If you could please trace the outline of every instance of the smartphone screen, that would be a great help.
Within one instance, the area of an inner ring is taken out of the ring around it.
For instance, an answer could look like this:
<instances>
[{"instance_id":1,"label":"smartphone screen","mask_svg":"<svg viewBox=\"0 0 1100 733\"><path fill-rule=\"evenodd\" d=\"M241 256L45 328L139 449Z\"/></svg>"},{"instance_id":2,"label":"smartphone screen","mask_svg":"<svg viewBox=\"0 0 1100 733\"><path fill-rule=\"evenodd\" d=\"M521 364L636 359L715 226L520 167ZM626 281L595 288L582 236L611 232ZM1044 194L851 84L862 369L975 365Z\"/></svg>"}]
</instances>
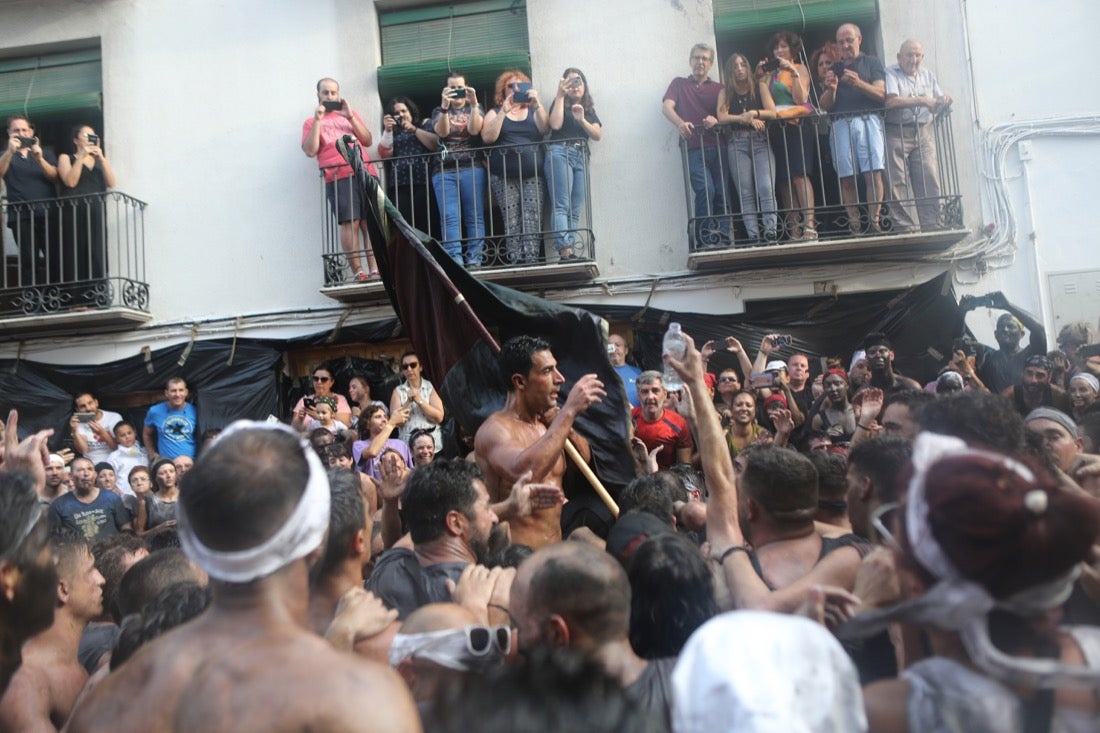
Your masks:
<instances>
[{"instance_id":1,"label":"smartphone screen","mask_svg":"<svg viewBox=\"0 0 1100 733\"><path fill-rule=\"evenodd\" d=\"M755 389L761 389L765 388L770 389L774 387L775 383L775 375L768 372L761 373L753 373L750 378L750 385Z\"/></svg>"}]
</instances>

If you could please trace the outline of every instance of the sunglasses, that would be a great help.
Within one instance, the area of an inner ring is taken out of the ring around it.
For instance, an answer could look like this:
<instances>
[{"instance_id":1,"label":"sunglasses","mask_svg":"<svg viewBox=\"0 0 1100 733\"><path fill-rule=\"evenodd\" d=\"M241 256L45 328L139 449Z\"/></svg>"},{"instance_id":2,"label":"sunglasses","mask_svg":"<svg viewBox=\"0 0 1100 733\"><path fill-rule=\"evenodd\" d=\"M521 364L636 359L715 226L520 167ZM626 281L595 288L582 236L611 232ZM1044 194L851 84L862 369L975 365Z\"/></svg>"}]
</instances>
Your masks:
<instances>
[{"instance_id":1,"label":"sunglasses","mask_svg":"<svg viewBox=\"0 0 1100 733\"><path fill-rule=\"evenodd\" d=\"M331 381L332 377L322 376L313 376L312 379L313 382L327 382Z\"/></svg>"},{"instance_id":2,"label":"sunglasses","mask_svg":"<svg viewBox=\"0 0 1100 733\"><path fill-rule=\"evenodd\" d=\"M732 377L729 376L725 377L719 377L717 381L720 383L735 383L739 382L738 377Z\"/></svg>"},{"instance_id":3,"label":"sunglasses","mask_svg":"<svg viewBox=\"0 0 1100 733\"><path fill-rule=\"evenodd\" d=\"M400 366L402 370L415 368L419 366L419 362L411 362L409 363L405 363Z\"/></svg>"}]
</instances>

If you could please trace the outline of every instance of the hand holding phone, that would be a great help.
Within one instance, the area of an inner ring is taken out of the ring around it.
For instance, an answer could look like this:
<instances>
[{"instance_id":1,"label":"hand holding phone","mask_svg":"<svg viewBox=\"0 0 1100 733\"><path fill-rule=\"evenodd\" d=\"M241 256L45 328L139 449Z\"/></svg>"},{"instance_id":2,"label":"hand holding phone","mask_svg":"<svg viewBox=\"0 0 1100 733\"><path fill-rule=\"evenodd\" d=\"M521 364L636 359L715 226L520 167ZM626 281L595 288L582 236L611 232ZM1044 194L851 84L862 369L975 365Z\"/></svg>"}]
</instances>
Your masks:
<instances>
[{"instance_id":1,"label":"hand holding phone","mask_svg":"<svg viewBox=\"0 0 1100 733\"><path fill-rule=\"evenodd\" d=\"M343 100L339 100L331 101L327 100L322 102L322 104L327 112L333 112L340 111L343 107L344 103Z\"/></svg>"}]
</instances>

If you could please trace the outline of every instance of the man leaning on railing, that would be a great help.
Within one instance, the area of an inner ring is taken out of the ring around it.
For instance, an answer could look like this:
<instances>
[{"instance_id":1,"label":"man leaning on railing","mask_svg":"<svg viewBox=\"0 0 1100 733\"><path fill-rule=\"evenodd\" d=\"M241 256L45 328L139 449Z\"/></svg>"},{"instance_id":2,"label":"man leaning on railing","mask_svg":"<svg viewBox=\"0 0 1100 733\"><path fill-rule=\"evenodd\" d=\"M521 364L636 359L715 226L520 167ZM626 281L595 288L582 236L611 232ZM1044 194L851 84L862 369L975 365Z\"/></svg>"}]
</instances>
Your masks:
<instances>
[{"instance_id":1,"label":"man leaning on railing","mask_svg":"<svg viewBox=\"0 0 1100 733\"><path fill-rule=\"evenodd\" d=\"M935 117L949 108L952 99L941 91L934 73L921 67L924 56L922 43L910 38L903 43L897 55L898 63L887 68L885 84L887 171L893 202L891 209L894 232L915 231L918 218L921 230L928 231L939 226L940 188L936 142L933 126Z\"/></svg>"},{"instance_id":2,"label":"man leaning on railing","mask_svg":"<svg viewBox=\"0 0 1100 733\"><path fill-rule=\"evenodd\" d=\"M7 129L9 138L0 159L0 174L6 187L8 200L7 221L19 246L20 270L20 287L61 281L60 243L56 218L52 213L49 200L55 197L55 183L58 178L57 161L53 153L43 150L31 123L25 116L15 115L8 119ZM11 287L13 283L4 282L4 286Z\"/></svg>"}]
</instances>

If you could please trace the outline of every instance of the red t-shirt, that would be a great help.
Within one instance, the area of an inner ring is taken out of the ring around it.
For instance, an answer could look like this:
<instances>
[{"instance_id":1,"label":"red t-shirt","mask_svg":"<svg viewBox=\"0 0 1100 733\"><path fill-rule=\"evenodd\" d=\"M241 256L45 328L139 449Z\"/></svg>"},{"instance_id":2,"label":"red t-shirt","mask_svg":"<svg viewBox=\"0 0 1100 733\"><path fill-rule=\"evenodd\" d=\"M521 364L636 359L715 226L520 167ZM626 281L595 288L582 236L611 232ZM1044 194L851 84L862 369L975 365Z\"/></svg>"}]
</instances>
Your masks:
<instances>
[{"instance_id":1,"label":"red t-shirt","mask_svg":"<svg viewBox=\"0 0 1100 733\"><path fill-rule=\"evenodd\" d=\"M648 450L652 450L658 446L665 446L656 456L658 467L663 470L669 468L677 462L677 450L683 448L694 449L694 442L686 420L678 414L666 409L657 421L649 422L642 416L642 408L638 407L632 410L632 416L635 426L635 435L644 442Z\"/></svg>"}]
</instances>

